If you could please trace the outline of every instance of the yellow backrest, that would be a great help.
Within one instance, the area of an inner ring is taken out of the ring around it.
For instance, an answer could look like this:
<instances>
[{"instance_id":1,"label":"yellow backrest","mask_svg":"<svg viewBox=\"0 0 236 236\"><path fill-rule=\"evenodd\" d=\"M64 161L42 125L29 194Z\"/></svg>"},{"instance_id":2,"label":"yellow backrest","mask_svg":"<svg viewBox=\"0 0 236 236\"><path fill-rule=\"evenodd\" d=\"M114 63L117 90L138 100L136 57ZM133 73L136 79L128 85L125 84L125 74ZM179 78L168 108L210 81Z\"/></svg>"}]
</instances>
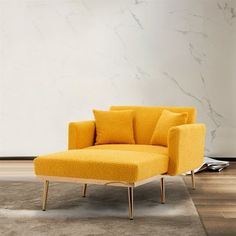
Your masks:
<instances>
[{"instance_id":1,"label":"yellow backrest","mask_svg":"<svg viewBox=\"0 0 236 236\"><path fill-rule=\"evenodd\" d=\"M137 144L150 144L150 140L157 122L161 114L164 109L175 112L188 112L188 119L187 124L195 123L196 113L196 109L193 107L167 107L163 106L159 107L137 106L113 106L109 109L114 110L132 110L135 112L134 125L134 132L135 140Z\"/></svg>"}]
</instances>

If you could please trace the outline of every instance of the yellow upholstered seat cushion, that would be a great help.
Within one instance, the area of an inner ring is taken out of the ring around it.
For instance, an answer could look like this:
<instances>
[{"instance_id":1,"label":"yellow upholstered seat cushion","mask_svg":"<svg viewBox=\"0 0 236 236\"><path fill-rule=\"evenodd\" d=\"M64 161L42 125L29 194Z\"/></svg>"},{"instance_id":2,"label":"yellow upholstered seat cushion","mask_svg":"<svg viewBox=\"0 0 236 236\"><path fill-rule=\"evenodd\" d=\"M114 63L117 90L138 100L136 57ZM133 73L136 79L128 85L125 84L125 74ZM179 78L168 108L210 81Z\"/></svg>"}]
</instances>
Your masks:
<instances>
[{"instance_id":1,"label":"yellow upholstered seat cushion","mask_svg":"<svg viewBox=\"0 0 236 236\"><path fill-rule=\"evenodd\" d=\"M130 144L106 144L104 145L98 145L87 147L86 149L100 150L104 149L105 150L115 150L132 151L139 152L152 153L168 155L168 148L163 146L159 146L155 145L156 146L150 145Z\"/></svg>"},{"instance_id":2,"label":"yellow upholstered seat cushion","mask_svg":"<svg viewBox=\"0 0 236 236\"><path fill-rule=\"evenodd\" d=\"M122 143L133 144L135 143L134 139L133 124L133 119L134 115L132 110L114 111L102 111L94 110L95 121L96 125L96 145L101 144L118 143Z\"/></svg>"},{"instance_id":3,"label":"yellow upholstered seat cushion","mask_svg":"<svg viewBox=\"0 0 236 236\"><path fill-rule=\"evenodd\" d=\"M87 149L73 150L37 157L34 161L35 171L36 175L43 176L51 176L66 177L101 180L116 181L123 181L131 183L161 174L166 173L168 169L168 156L163 154L138 152L134 151L96 149L96 150L85 148Z\"/></svg>"},{"instance_id":4,"label":"yellow upholstered seat cushion","mask_svg":"<svg viewBox=\"0 0 236 236\"><path fill-rule=\"evenodd\" d=\"M161 115L157 123L152 136L151 140L151 144L154 145L160 145L167 146L167 142L168 134L169 129L175 126L186 124L188 117L188 113L186 112L180 113L172 112L167 110L163 110Z\"/></svg>"}]
</instances>

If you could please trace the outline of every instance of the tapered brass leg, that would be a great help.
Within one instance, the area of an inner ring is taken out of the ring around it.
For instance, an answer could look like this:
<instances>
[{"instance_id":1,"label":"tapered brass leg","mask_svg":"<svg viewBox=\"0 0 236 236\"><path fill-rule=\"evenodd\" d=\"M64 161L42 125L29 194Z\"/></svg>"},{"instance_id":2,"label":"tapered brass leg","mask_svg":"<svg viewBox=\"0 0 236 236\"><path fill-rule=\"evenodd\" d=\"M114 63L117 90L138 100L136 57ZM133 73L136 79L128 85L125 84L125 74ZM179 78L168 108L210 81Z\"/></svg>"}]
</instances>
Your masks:
<instances>
[{"instance_id":1,"label":"tapered brass leg","mask_svg":"<svg viewBox=\"0 0 236 236\"><path fill-rule=\"evenodd\" d=\"M133 220L133 187L128 187L128 195L129 209L129 219L132 220Z\"/></svg>"},{"instance_id":2,"label":"tapered brass leg","mask_svg":"<svg viewBox=\"0 0 236 236\"><path fill-rule=\"evenodd\" d=\"M195 188L195 184L194 171L192 169L191 173L192 187L193 191Z\"/></svg>"},{"instance_id":3,"label":"tapered brass leg","mask_svg":"<svg viewBox=\"0 0 236 236\"><path fill-rule=\"evenodd\" d=\"M160 195L161 203L164 204L165 202L165 186L164 179L162 176L160 184Z\"/></svg>"},{"instance_id":4,"label":"tapered brass leg","mask_svg":"<svg viewBox=\"0 0 236 236\"><path fill-rule=\"evenodd\" d=\"M45 211L46 209L47 200L48 194L49 181L47 180L45 180L44 183L43 197L42 210Z\"/></svg>"},{"instance_id":5,"label":"tapered brass leg","mask_svg":"<svg viewBox=\"0 0 236 236\"><path fill-rule=\"evenodd\" d=\"M83 187L83 195L81 196L86 197L87 185L88 184L84 184Z\"/></svg>"}]
</instances>

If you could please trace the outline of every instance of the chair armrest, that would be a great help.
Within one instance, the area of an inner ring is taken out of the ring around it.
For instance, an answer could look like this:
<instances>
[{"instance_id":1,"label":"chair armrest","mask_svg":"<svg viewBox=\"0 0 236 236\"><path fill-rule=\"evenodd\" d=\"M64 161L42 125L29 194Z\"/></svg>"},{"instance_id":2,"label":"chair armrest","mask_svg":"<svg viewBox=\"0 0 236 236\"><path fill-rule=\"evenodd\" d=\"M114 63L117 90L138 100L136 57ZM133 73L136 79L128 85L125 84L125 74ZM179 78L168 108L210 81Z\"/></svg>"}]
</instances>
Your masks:
<instances>
[{"instance_id":1,"label":"chair armrest","mask_svg":"<svg viewBox=\"0 0 236 236\"><path fill-rule=\"evenodd\" d=\"M84 121L82 122L73 122L69 123L68 138L68 149L79 149L91 146L94 144L95 132L95 122L93 121Z\"/></svg>"},{"instance_id":2,"label":"chair armrest","mask_svg":"<svg viewBox=\"0 0 236 236\"><path fill-rule=\"evenodd\" d=\"M168 135L168 148L169 160L168 175L175 175L183 173L192 170L199 167L203 162L204 155L205 135L205 124L187 124L185 125L177 126L170 129Z\"/></svg>"}]
</instances>

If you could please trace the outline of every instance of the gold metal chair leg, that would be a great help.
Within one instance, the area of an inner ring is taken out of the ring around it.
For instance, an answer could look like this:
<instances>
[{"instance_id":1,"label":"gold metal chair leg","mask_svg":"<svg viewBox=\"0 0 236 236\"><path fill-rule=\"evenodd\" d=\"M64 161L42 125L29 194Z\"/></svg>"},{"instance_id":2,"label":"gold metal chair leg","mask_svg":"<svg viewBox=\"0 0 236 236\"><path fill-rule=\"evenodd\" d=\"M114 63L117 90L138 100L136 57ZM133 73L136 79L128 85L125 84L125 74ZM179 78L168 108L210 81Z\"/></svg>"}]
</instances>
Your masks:
<instances>
[{"instance_id":1,"label":"gold metal chair leg","mask_svg":"<svg viewBox=\"0 0 236 236\"><path fill-rule=\"evenodd\" d=\"M129 209L129 219L132 220L133 220L133 207L134 209L133 204L133 187L128 187L128 195Z\"/></svg>"},{"instance_id":2,"label":"gold metal chair leg","mask_svg":"<svg viewBox=\"0 0 236 236\"><path fill-rule=\"evenodd\" d=\"M49 181L47 180L45 180L44 183L43 197L42 210L45 211L46 209L47 201L48 193Z\"/></svg>"},{"instance_id":3,"label":"gold metal chair leg","mask_svg":"<svg viewBox=\"0 0 236 236\"><path fill-rule=\"evenodd\" d=\"M161 203L164 204L165 202L165 188L164 177L161 177L160 188L160 193Z\"/></svg>"},{"instance_id":4,"label":"gold metal chair leg","mask_svg":"<svg viewBox=\"0 0 236 236\"><path fill-rule=\"evenodd\" d=\"M193 191L195 188L195 182L194 171L192 169L191 173L192 187Z\"/></svg>"},{"instance_id":5,"label":"gold metal chair leg","mask_svg":"<svg viewBox=\"0 0 236 236\"><path fill-rule=\"evenodd\" d=\"M87 188L87 184L84 184L83 187L83 195L81 196L86 197Z\"/></svg>"}]
</instances>

